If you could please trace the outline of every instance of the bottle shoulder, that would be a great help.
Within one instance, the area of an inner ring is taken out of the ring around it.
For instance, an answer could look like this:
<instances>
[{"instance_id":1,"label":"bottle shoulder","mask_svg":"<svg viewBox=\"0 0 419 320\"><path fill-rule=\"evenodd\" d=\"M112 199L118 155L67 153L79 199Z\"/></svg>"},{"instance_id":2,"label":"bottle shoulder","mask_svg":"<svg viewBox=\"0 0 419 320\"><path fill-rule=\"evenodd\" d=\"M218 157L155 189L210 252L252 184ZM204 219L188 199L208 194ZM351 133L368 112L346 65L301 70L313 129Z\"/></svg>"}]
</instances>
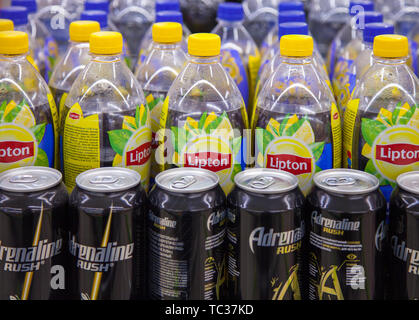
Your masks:
<instances>
[{"instance_id":1,"label":"bottle shoulder","mask_svg":"<svg viewBox=\"0 0 419 320\"><path fill-rule=\"evenodd\" d=\"M67 107L71 107L77 102L83 110L88 108L97 113L108 113L134 109L138 105L145 104L144 94L138 82L132 73L121 59L110 62L99 62L93 59L86 66L76 79L71 89L66 101Z\"/></svg>"}]
</instances>

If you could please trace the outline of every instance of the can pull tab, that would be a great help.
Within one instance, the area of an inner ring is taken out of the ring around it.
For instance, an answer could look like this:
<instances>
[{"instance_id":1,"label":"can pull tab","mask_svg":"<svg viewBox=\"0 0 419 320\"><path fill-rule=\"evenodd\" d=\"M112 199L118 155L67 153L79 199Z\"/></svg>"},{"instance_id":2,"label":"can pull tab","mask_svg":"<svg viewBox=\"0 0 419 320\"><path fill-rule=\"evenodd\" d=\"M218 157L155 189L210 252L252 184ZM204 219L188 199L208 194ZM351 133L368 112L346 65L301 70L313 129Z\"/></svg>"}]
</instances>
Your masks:
<instances>
[{"instance_id":1,"label":"can pull tab","mask_svg":"<svg viewBox=\"0 0 419 320\"><path fill-rule=\"evenodd\" d=\"M328 178L323 182L329 186L341 186L352 185L356 182L354 178L350 177L346 177L336 178L330 177Z\"/></svg>"},{"instance_id":2,"label":"can pull tab","mask_svg":"<svg viewBox=\"0 0 419 320\"><path fill-rule=\"evenodd\" d=\"M187 188L196 182L197 182L196 178L193 176L185 176L175 180L171 183L171 187L174 189L185 189Z\"/></svg>"},{"instance_id":3,"label":"can pull tab","mask_svg":"<svg viewBox=\"0 0 419 320\"><path fill-rule=\"evenodd\" d=\"M34 183L38 181L38 178L37 178L32 175L18 175L10 178L9 181L11 183L16 183L25 184Z\"/></svg>"},{"instance_id":4,"label":"can pull tab","mask_svg":"<svg viewBox=\"0 0 419 320\"><path fill-rule=\"evenodd\" d=\"M92 184L112 184L116 183L119 179L117 177L109 176L97 176L93 178L88 181Z\"/></svg>"},{"instance_id":5,"label":"can pull tab","mask_svg":"<svg viewBox=\"0 0 419 320\"><path fill-rule=\"evenodd\" d=\"M271 186L274 182L275 181L273 177L259 176L260 177L255 177L250 183L249 185L253 188L256 189L266 189Z\"/></svg>"}]
</instances>

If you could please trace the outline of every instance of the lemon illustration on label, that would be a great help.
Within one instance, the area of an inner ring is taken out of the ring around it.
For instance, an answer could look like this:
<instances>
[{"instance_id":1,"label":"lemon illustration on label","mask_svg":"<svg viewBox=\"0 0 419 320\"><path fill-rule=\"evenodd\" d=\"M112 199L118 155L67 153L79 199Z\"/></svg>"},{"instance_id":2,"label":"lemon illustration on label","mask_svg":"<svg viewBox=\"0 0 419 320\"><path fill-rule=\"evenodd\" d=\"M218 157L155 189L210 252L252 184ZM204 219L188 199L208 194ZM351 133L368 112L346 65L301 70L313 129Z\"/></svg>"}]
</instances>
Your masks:
<instances>
[{"instance_id":1,"label":"lemon illustration on label","mask_svg":"<svg viewBox=\"0 0 419 320\"><path fill-rule=\"evenodd\" d=\"M271 117L266 129L257 128L255 134L257 155L256 166L287 171L297 176L300 188L305 195L309 192L312 186L312 180L315 173L322 170L320 166L319 159L325 157L326 159L325 163L330 166L332 162L332 157L330 145L323 142L315 142L315 135L312 127L307 117L300 118L296 115L287 114L281 123Z\"/></svg>"},{"instance_id":2,"label":"lemon illustration on label","mask_svg":"<svg viewBox=\"0 0 419 320\"><path fill-rule=\"evenodd\" d=\"M397 178L401 173L417 170L419 169L419 115L418 108L405 103L403 106L400 102L393 112L386 109L382 108L375 119L363 118L361 124L362 137L365 141L362 150L362 155L369 159L364 170L375 175L379 178L381 185L390 185L394 186Z\"/></svg>"},{"instance_id":3,"label":"lemon illustration on label","mask_svg":"<svg viewBox=\"0 0 419 320\"><path fill-rule=\"evenodd\" d=\"M152 135L150 127L150 120L148 108L142 105L141 107L137 106L135 117L125 116L123 122L123 129L108 131L109 140L112 148L116 153L116 155L113 161L113 166L126 167L137 171L141 176L143 186L148 190L150 171L152 147Z\"/></svg>"},{"instance_id":4,"label":"lemon illustration on label","mask_svg":"<svg viewBox=\"0 0 419 320\"><path fill-rule=\"evenodd\" d=\"M234 185L234 177L238 172L242 171L242 166L240 162L240 152L242 149L242 136L235 137L232 125L225 111L220 117L213 113L208 114L205 112L198 122L189 116L183 127L172 127L172 137L174 148L174 153L172 159L173 164L178 166L204 168L216 173L220 180L220 185L226 194L230 192Z\"/></svg>"},{"instance_id":5,"label":"lemon illustration on label","mask_svg":"<svg viewBox=\"0 0 419 320\"><path fill-rule=\"evenodd\" d=\"M36 125L36 120L30 108L25 101L17 104L13 101L7 102L3 101L0 107L0 172L10 169L25 166L37 165L38 166L49 166L49 162L47 153L39 147L45 136L47 123Z\"/></svg>"}]
</instances>

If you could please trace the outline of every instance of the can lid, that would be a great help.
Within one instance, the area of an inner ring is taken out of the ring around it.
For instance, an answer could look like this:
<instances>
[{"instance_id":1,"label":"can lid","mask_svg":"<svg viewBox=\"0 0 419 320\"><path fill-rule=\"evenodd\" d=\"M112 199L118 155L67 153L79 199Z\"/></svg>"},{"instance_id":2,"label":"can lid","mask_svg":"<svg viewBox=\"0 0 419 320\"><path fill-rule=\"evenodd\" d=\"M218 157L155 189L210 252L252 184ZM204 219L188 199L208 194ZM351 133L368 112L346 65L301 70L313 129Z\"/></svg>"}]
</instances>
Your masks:
<instances>
[{"instance_id":1,"label":"can lid","mask_svg":"<svg viewBox=\"0 0 419 320\"><path fill-rule=\"evenodd\" d=\"M287 192L295 189L298 185L298 180L295 176L290 173L283 171L272 169L260 168L255 169L249 169L241 172L236 175L234 179L237 186L240 188L250 192L264 194L277 194Z\"/></svg>"},{"instance_id":2,"label":"can lid","mask_svg":"<svg viewBox=\"0 0 419 320\"><path fill-rule=\"evenodd\" d=\"M76 181L77 186L82 189L93 192L115 192L127 190L137 186L141 183L141 175L137 172L131 169L115 167L105 167L103 168L98 168L89 170L82 173L77 176Z\"/></svg>"},{"instance_id":3,"label":"can lid","mask_svg":"<svg viewBox=\"0 0 419 320\"><path fill-rule=\"evenodd\" d=\"M415 194L419 194L419 171L415 171L411 172L407 172L398 176L397 181L398 186L403 189L407 191Z\"/></svg>"},{"instance_id":4,"label":"can lid","mask_svg":"<svg viewBox=\"0 0 419 320\"><path fill-rule=\"evenodd\" d=\"M327 191L341 194L356 195L369 193L378 189L379 185L379 180L374 176L368 173L362 171L350 169L332 169L328 170L322 171L314 175L314 182L316 186Z\"/></svg>"},{"instance_id":5,"label":"can lid","mask_svg":"<svg viewBox=\"0 0 419 320\"><path fill-rule=\"evenodd\" d=\"M156 184L163 189L171 192L178 193L195 193L202 192L213 189L219 182L218 175L208 170L197 168L175 168L163 172L158 174L155 179Z\"/></svg>"},{"instance_id":6,"label":"can lid","mask_svg":"<svg viewBox=\"0 0 419 320\"><path fill-rule=\"evenodd\" d=\"M62 174L58 170L46 167L41 167L29 166L9 170L0 174L0 189L11 192L34 192L46 190L59 184L62 180Z\"/></svg>"}]
</instances>

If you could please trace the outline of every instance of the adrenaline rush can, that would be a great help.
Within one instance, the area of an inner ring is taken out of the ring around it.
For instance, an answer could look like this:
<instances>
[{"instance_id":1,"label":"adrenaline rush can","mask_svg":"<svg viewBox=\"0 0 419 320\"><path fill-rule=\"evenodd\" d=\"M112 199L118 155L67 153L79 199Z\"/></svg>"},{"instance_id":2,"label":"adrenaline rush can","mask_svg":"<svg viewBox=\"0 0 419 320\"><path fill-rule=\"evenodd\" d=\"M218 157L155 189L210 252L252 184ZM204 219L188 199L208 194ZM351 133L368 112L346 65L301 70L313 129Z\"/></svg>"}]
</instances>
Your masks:
<instances>
[{"instance_id":1,"label":"adrenaline rush can","mask_svg":"<svg viewBox=\"0 0 419 320\"><path fill-rule=\"evenodd\" d=\"M225 257L224 243L226 228L225 196L219 184L218 176L214 173L204 169L192 168L179 168L162 172L156 176L156 184L149 195L150 209L148 216L148 230L149 286L151 299L174 300L219 300L225 279Z\"/></svg>"},{"instance_id":2,"label":"adrenaline rush can","mask_svg":"<svg viewBox=\"0 0 419 320\"><path fill-rule=\"evenodd\" d=\"M145 286L144 282L145 268L145 192L140 183L142 179L137 172L126 168L106 167L86 171L76 177L76 186L70 197L69 223L70 229L69 249L70 255L71 294L73 299L92 300L125 300L139 298L144 298Z\"/></svg>"},{"instance_id":3,"label":"adrenaline rush can","mask_svg":"<svg viewBox=\"0 0 419 320\"><path fill-rule=\"evenodd\" d=\"M390 251L390 278L391 287L390 298L398 300L402 299L419 300L419 171L415 171L400 175L397 180L398 187L393 192L390 204L389 238L391 247Z\"/></svg>"},{"instance_id":4,"label":"adrenaline rush can","mask_svg":"<svg viewBox=\"0 0 419 320\"><path fill-rule=\"evenodd\" d=\"M66 295L66 286L65 271L66 257L65 253L66 219L68 196L66 189L62 182L62 175L58 170L42 167L23 167L6 171L0 175L0 300L34 300L63 299Z\"/></svg>"},{"instance_id":5,"label":"adrenaline rush can","mask_svg":"<svg viewBox=\"0 0 419 320\"><path fill-rule=\"evenodd\" d=\"M303 215L304 197L298 186L298 179L293 175L289 173L272 169L250 169L237 174L235 178L236 186L227 199L228 207L228 226L227 230L228 262L228 286L229 298L249 300L300 300L302 296L301 260L302 256L302 246L304 234L304 224Z\"/></svg>"},{"instance_id":6,"label":"adrenaline rush can","mask_svg":"<svg viewBox=\"0 0 419 320\"><path fill-rule=\"evenodd\" d=\"M317 173L314 178L315 188L307 198L308 207L306 219L309 234L308 253L309 300L357 300L384 299L385 283L385 253L386 227L385 223L386 215L386 200L379 189L379 180L373 175L356 170L340 169L333 169Z\"/></svg>"}]
</instances>

